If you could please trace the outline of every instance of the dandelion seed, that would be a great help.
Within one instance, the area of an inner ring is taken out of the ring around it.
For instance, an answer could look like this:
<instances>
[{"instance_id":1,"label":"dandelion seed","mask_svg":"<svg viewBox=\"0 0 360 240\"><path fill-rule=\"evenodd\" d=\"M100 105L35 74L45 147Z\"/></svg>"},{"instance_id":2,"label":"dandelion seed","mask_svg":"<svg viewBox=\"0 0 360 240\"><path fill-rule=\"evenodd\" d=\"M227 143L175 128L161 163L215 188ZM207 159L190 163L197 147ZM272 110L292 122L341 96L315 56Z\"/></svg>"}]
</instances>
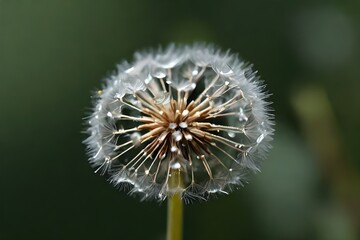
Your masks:
<instances>
[{"instance_id":1,"label":"dandelion seed","mask_svg":"<svg viewBox=\"0 0 360 240\"><path fill-rule=\"evenodd\" d=\"M93 112L90 117L88 130L89 136L85 141L88 147L91 164L102 174L109 174L112 183L117 186L132 184L131 193L141 193L144 198L162 200L176 192L180 192L184 198L198 198L203 199L214 193L224 193L232 189L232 185L241 185L245 174L250 171L259 171L260 163L265 159L273 133L273 116L269 113L267 97L260 82L250 66L241 61L234 55L222 52L212 46L196 44L191 46L170 46L166 49L145 53L137 53L132 64L125 63L118 65L118 72L107 79L105 87L97 92ZM168 184L172 169L176 169L181 177L181 182L172 189Z\"/></svg>"}]
</instances>

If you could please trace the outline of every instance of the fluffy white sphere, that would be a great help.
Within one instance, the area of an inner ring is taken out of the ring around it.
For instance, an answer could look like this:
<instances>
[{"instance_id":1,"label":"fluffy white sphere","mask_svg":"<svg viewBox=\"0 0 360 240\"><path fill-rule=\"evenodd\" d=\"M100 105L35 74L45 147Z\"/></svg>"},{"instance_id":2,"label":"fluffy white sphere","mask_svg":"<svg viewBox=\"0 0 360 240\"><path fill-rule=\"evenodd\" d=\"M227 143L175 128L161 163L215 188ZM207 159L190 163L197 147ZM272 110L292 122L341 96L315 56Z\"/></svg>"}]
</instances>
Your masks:
<instances>
[{"instance_id":1,"label":"fluffy white sphere","mask_svg":"<svg viewBox=\"0 0 360 240\"><path fill-rule=\"evenodd\" d=\"M117 71L107 79L103 89L96 94L93 111L88 121L88 130L89 136L85 141L88 147L91 164L103 174L109 174L111 182L120 187L129 186L130 193L140 193L144 199L153 199L164 200L167 196L180 192L185 199L197 198L206 199L211 193L223 193L242 184L245 174L250 171L259 171L259 163L266 158L273 132L273 117L268 108L267 95L261 82L252 70L250 66L229 52L223 52L212 46L201 44L188 46L179 46L171 45L164 50L160 49L153 51L136 53L134 61L130 64L125 62L117 66Z\"/></svg>"}]
</instances>

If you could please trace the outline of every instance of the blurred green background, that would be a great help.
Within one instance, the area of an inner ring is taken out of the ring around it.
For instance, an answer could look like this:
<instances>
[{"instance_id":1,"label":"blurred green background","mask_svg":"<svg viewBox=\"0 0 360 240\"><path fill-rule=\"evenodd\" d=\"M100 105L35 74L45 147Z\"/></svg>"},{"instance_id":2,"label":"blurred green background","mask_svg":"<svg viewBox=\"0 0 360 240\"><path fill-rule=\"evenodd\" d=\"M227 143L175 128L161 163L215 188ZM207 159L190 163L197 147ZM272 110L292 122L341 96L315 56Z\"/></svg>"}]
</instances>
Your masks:
<instances>
[{"instance_id":1,"label":"blurred green background","mask_svg":"<svg viewBox=\"0 0 360 240\"><path fill-rule=\"evenodd\" d=\"M84 129L82 120L91 105L90 93L101 86L101 80L114 69L116 63L124 59L131 60L134 51L172 42L189 43L196 41L212 42L225 49L229 48L252 63L266 81L276 115L276 133L270 157L263 165L262 173L251 176L249 185L226 196L220 196L207 202L187 205L185 211L185 239L290 239L355 240L360 238L360 161L359 147L360 103L360 0L307 1L298 0L206 1L160 1L10 0L0 0L0 130L1 134L0 185L0 239L164 239L166 223L166 203L142 202L115 189L101 176L94 174L87 161L85 147L81 142L86 136L80 132Z\"/></svg>"}]
</instances>

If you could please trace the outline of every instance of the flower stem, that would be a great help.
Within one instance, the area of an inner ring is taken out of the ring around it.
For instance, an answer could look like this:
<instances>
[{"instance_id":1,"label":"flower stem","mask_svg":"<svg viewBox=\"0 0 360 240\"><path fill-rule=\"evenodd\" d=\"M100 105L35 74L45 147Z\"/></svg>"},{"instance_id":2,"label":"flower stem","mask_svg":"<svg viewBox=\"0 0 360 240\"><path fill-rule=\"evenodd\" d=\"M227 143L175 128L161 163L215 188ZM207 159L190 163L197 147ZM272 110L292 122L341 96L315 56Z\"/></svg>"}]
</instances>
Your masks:
<instances>
[{"instance_id":1,"label":"flower stem","mask_svg":"<svg viewBox=\"0 0 360 240\"><path fill-rule=\"evenodd\" d=\"M168 203L167 230L167 240L181 240L182 238L183 213L183 203L181 197L181 193L177 193L168 199Z\"/></svg>"},{"instance_id":2,"label":"flower stem","mask_svg":"<svg viewBox=\"0 0 360 240\"><path fill-rule=\"evenodd\" d=\"M181 173L180 169L171 169L170 174L169 180L168 184L169 190L174 192L174 194L168 198L168 204L167 225L167 240L182 240L182 236L183 214L183 205L181 187Z\"/></svg>"}]
</instances>

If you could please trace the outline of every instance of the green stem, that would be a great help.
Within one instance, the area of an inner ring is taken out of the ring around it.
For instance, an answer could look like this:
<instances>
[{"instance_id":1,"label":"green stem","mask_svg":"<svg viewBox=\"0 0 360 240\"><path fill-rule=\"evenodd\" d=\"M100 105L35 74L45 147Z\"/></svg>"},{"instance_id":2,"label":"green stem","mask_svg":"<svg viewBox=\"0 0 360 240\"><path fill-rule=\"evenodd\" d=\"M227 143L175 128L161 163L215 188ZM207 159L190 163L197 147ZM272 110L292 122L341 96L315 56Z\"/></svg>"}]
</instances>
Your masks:
<instances>
[{"instance_id":1,"label":"green stem","mask_svg":"<svg viewBox=\"0 0 360 240\"><path fill-rule=\"evenodd\" d=\"M181 173L180 169L170 169L170 175L168 185L170 192L173 192L174 194L168 198L168 204L167 227L167 240L182 240L183 211L182 190L181 186L182 184L181 177Z\"/></svg>"},{"instance_id":2,"label":"green stem","mask_svg":"<svg viewBox=\"0 0 360 240\"><path fill-rule=\"evenodd\" d=\"M181 240L182 238L183 213L183 203L181 197L181 193L176 193L171 197L169 197L168 202L168 206L167 227L167 240Z\"/></svg>"}]
</instances>

